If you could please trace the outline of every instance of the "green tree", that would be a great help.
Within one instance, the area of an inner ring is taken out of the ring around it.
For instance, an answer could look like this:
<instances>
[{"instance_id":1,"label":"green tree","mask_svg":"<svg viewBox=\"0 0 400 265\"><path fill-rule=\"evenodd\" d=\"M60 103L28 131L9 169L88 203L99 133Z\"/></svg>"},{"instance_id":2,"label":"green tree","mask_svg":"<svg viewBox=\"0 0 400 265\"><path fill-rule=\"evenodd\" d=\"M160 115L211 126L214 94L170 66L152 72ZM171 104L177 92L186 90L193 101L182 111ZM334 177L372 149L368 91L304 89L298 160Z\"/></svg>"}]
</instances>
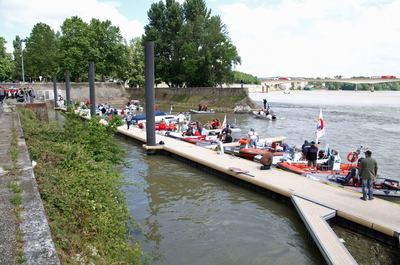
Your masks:
<instances>
[{"instance_id":1,"label":"green tree","mask_svg":"<svg viewBox=\"0 0 400 265\"><path fill-rule=\"evenodd\" d=\"M81 18L74 16L75 17L68 18L64 21L61 27L61 31L62 35L60 39L61 43L60 44L62 56L62 71L69 70L71 73L71 79L75 81L80 81L88 79L88 68L89 60L90 56L94 57L97 52L91 51L91 45L90 36L91 36L88 24L84 22Z\"/></svg>"},{"instance_id":2,"label":"green tree","mask_svg":"<svg viewBox=\"0 0 400 265\"><path fill-rule=\"evenodd\" d=\"M22 80L22 64L21 60L22 48L21 38L17 35L13 41L13 49L14 47L13 54L14 66L15 66L13 75L13 79L18 80Z\"/></svg>"},{"instance_id":3,"label":"green tree","mask_svg":"<svg viewBox=\"0 0 400 265\"><path fill-rule=\"evenodd\" d=\"M5 46L6 42L4 38L0 36L0 81L8 81L12 79L12 76L14 68L14 63L10 54L6 52L6 48Z\"/></svg>"},{"instance_id":4,"label":"green tree","mask_svg":"<svg viewBox=\"0 0 400 265\"><path fill-rule=\"evenodd\" d=\"M245 73L237 71L234 71L234 83L241 83L242 80L244 84L259 84L261 83L259 79L255 76Z\"/></svg>"},{"instance_id":5,"label":"green tree","mask_svg":"<svg viewBox=\"0 0 400 265\"><path fill-rule=\"evenodd\" d=\"M183 18L182 9L179 3L173 0L167 0L165 4L161 1L157 3L153 3L148 13L150 23L145 26L145 34L144 39L154 41L155 43L155 57L157 58L156 69L156 82L159 83L162 81L166 82L171 87L178 87L183 85L183 77L182 73L183 69L182 63L181 48L182 42L180 36L183 24Z\"/></svg>"},{"instance_id":6,"label":"green tree","mask_svg":"<svg viewBox=\"0 0 400 265\"><path fill-rule=\"evenodd\" d=\"M29 38L27 38L26 45L24 52L24 58L26 73L26 75L32 77L30 78L36 79L40 76L50 79L52 75L57 72L59 65L59 44L56 35L52 29L47 24L41 23L37 23L33 28Z\"/></svg>"},{"instance_id":7,"label":"green tree","mask_svg":"<svg viewBox=\"0 0 400 265\"><path fill-rule=\"evenodd\" d=\"M233 80L232 66L241 62L235 47L229 38L226 27L218 16L211 16L211 12L206 6L204 0L186 0L183 5L173 0L167 0L165 4L161 1L153 4L148 12L149 24L145 26L145 32L144 39L155 41L156 71L157 82L164 81L170 86L174 87L187 86L212 86Z\"/></svg>"},{"instance_id":8,"label":"green tree","mask_svg":"<svg viewBox=\"0 0 400 265\"><path fill-rule=\"evenodd\" d=\"M143 86L145 81L144 72L144 51L142 38L138 37L130 41L127 51L128 66L125 73L124 80L127 80L131 87L135 86Z\"/></svg>"},{"instance_id":9,"label":"green tree","mask_svg":"<svg viewBox=\"0 0 400 265\"><path fill-rule=\"evenodd\" d=\"M123 73L126 72L124 68L128 67L126 58L127 54L127 47L125 46L123 38L118 27L112 25L112 24L109 20L103 21L96 19L92 19L88 27L90 33L89 44L90 42L89 56L89 60L95 62L96 66L96 74L101 76L102 81L104 81L106 76L121 79L124 77Z\"/></svg>"}]
</instances>

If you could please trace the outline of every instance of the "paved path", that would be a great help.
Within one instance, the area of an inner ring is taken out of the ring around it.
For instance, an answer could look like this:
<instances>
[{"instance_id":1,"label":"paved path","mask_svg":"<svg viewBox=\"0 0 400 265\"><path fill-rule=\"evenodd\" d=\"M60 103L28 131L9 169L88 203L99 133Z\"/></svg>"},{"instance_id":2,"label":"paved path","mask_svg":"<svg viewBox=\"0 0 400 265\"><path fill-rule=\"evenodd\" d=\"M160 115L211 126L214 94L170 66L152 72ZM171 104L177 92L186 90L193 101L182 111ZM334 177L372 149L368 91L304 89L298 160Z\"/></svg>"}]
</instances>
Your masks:
<instances>
[{"instance_id":1,"label":"paved path","mask_svg":"<svg viewBox=\"0 0 400 265\"><path fill-rule=\"evenodd\" d=\"M0 110L0 264L4 264L11 265L15 264L15 260L14 253L16 245L15 235L17 226L14 211L14 205L11 204L11 199L13 196L9 189L9 185L13 179L8 173L8 170L12 168L11 158L9 150L10 150L11 135L12 121L13 117L10 109L5 104L4 111Z\"/></svg>"},{"instance_id":2,"label":"paved path","mask_svg":"<svg viewBox=\"0 0 400 265\"><path fill-rule=\"evenodd\" d=\"M18 116L8 105L4 105L4 111L0 113L0 265L11 265L16 264L15 259L16 240L15 239L16 231L21 231L23 238L23 252L27 265L59 265L60 263L55 250L47 220L34 175L29 155ZM18 180L20 184L22 200L21 222L17 223L15 219L14 208L10 201L13 196L9 189L9 183L14 180ZM18 176L11 176L7 173L12 167L12 163L9 151L10 149L13 122L15 127L17 135L18 157L17 165L18 171Z\"/></svg>"}]
</instances>

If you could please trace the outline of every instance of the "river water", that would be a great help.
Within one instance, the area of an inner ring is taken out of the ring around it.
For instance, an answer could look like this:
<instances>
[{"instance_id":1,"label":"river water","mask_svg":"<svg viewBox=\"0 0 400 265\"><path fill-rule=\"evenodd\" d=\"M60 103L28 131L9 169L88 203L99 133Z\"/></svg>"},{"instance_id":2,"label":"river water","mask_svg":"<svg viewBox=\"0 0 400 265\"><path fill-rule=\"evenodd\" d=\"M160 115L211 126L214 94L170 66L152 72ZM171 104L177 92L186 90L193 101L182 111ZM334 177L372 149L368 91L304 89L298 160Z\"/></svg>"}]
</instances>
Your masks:
<instances>
[{"instance_id":1,"label":"river water","mask_svg":"<svg viewBox=\"0 0 400 265\"><path fill-rule=\"evenodd\" d=\"M295 209L283 203L196 169L180 161L163 155L147 156L139 145L128 139L118 138L128 153L127 159L131 167L122 169L126 180L135 184L124 186L129 209L138 225L131 233L140 242L151 264L191 265L204 264L323 264L324 260L308 235L304 226ZM326 125L326 134L321 140L322 146L326 143L341 152L343 160L345 154L361 145L368 146L379 163L379 172L386 176L398 176L398 163L393 161L399 155L392 151L400 139L400 111L396 105L400 98L400 93L382 92L320 92L310 91L286 95L282 93L252 94L252 98L260 103L265 97L279 117L277 121L258 120L249 115L227 114L228 123L234 123L242 129L242 136L252 127L263 137L268 137L282 135L287 137L287 142L300 146L305 139L312 141L315 137L315 126L321 107ZM363 264L392 264L393 257L399 253L388 253L381 263L384 248L364 238L335 228L346 241L353 242L353 246L364 246L351 250L353 255L363 258ZM193 115L191 119L197 119L204 122L216 116ZM379 258L369 257L369 248L372 244L377 250ZM226 114L215 114L221 121Z\"/></svg>"}]
</instances>

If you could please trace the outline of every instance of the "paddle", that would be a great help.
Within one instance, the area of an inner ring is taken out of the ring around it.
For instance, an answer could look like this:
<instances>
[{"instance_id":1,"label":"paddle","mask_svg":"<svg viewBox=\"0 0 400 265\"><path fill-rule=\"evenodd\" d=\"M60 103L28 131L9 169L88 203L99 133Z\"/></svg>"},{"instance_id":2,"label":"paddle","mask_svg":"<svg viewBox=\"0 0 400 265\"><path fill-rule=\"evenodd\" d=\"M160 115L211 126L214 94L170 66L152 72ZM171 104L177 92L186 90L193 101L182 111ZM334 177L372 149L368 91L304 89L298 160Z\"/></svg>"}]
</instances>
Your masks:
<instances>
[{"instance_id":1,"label":"paddle","mask_svg":"<svg viewBox=\"0 0 400 265\"><path fill-rule=\"evenodd\" d=\"M248 170L244 170L236 167L229 167L229 170L238 174L242 174L247 175L251 177L255 177L254 175L247 173L249 172Z\"/></svg>"}]
</instances>

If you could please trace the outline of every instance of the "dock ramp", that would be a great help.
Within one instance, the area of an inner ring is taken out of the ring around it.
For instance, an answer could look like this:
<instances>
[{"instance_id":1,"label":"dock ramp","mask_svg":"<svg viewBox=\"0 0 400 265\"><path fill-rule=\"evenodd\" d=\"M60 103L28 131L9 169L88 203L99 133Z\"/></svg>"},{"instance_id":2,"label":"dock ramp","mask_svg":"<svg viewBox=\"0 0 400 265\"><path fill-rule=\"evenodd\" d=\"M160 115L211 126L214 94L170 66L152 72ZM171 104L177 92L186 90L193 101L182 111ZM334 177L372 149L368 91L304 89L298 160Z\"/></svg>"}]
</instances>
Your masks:
<instances>
[{"instance_id":1,"label":"dock ramp","mask_svg":"<svg viewBox=\"0 0 400 265\"><path fill-rule=\"evenodd\" d=\"M347 249L342 243L327 222L328 219L332 218L336 215L336 211L300 197L293 195L291 198L294 205L304 223L326 261L329 265L356 264L357 263Z\"/></svg>"}]
</instances>

